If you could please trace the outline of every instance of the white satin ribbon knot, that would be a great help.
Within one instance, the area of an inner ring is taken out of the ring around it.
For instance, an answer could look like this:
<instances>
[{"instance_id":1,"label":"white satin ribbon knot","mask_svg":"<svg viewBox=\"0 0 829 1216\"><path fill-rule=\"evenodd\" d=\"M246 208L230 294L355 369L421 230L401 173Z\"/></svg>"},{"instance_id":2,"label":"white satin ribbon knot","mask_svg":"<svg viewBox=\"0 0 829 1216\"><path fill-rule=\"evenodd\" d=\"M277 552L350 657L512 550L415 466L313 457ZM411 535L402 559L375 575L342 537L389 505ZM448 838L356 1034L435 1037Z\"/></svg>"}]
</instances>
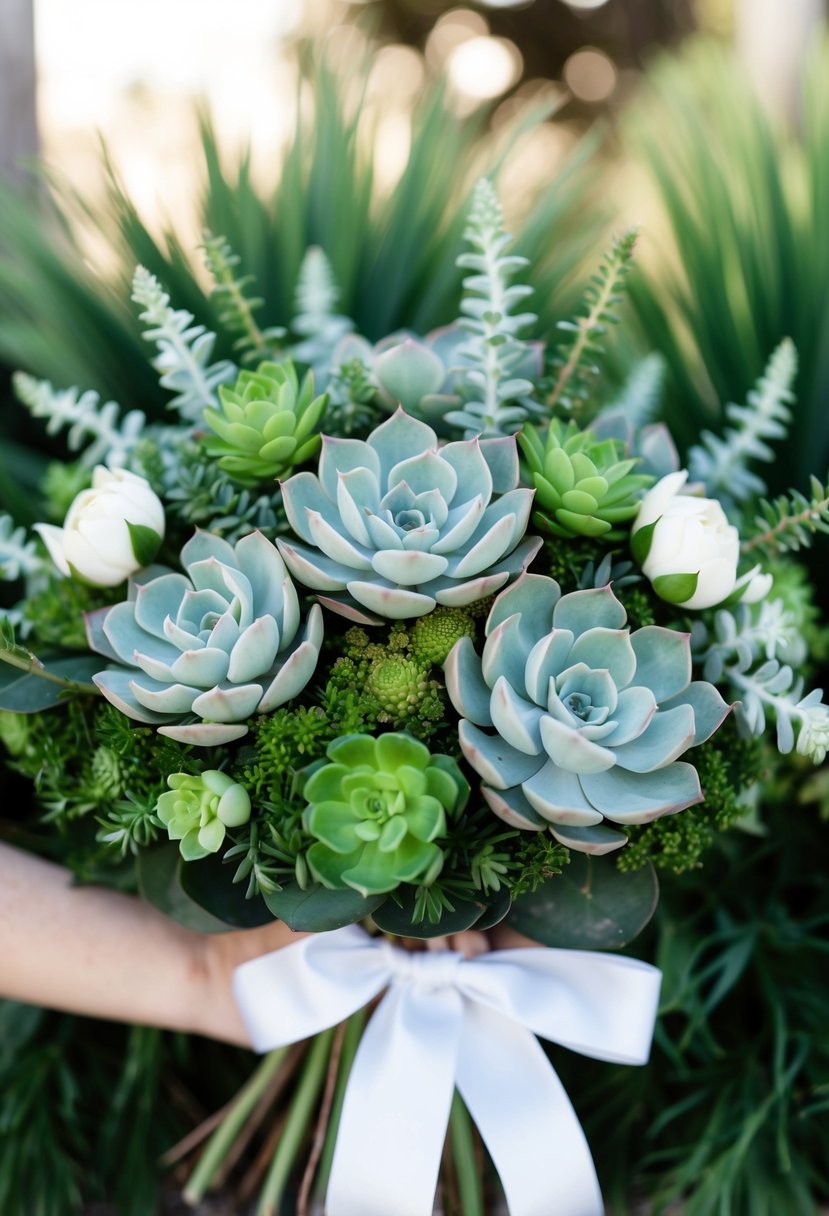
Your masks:
<instances>
[{"instance_id":1,"label":"white satin ribbon knot","mask_svg":"<svg viewBox=\"0 0 829 1216\"><path fill-rule=\"evenodd\" d=\"M311 1036L343 1020L386 990L362 1037L347 1086L326 1203L327 1216L431 1216L441 1156L454 1088L458 1089L479 1130L500 1176L511 1216L601 1216L604 1210L590 1151L574 1110L535 1035L592 1057L616 1063L644 1064L648 1057L659 995L660 971L637 960L603 953L541 948L495 951L469 961L455 952L409 952L352 926L310 936L284 949L242 964L234 974L234 993L256 1050L267 1051Z\"/></svg>"}]
</instances>

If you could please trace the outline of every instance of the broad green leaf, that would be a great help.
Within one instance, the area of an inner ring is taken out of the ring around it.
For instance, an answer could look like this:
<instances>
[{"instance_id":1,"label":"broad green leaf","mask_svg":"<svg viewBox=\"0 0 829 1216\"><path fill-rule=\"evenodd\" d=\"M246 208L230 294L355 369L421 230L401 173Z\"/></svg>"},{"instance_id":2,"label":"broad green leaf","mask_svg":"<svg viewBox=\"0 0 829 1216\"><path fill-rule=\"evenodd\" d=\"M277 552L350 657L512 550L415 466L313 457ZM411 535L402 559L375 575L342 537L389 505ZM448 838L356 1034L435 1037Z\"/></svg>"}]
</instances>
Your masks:
<instances>
[{"instance_id":1,"label":"broad green leaf","mask_svg":"<svg viewBox=\"0 0 829 1216\"><path fill-rule=\"evenodd\" d=\"M657 907L659 890L656 874L652 866L628 873L621 872L611 858L594 858L573 852L569 863L561 874L548 880L533 893L522 895L513 905L509 915L509 925L519 932L548 947L579 949L598 949L621 948L634 939L650 920Z\"/></svg>"},{"instance_id":2,"label":"broad green leaf","mask_svg":"<svg viewBox=\"0 0 829 1216\"><path fill-rule=\"evenodd\" d=\"M274 917L260 896L249 899L245 898L246 883L236 884L232 883L233 867L223 864L219 856L214 855L201 860L179 865L179 881L182 892L208 913L222 921L224 925L241 929L258 927L273 921Z\"/></svg>"},{"instance_id":3,"label":"broad green leaf","mask_svg":"<svg viewBox=\"0 0 829 1216\"><path fill-rule=\"evenodd\" d=\"M373 914L374 923L383 931L403 937L427 939L463 931L474 926L489 909L484 902L453 899L454 912L444 908L439 922L433 923L428 920L414 921L414 912L416 887L402 887L392 896L386 897L384 902Z\"/></svg>"},{"instance_id":4,"label":"broad green leaf","mask_svg":"<svg viewBox=\"0 0 829 1216\"><path fill-rule=\"evenodd\" d=\"M74 693L72 689L36 674L24 672L10 665L0 664L0 709L22 713L32 713L44 711L62 703ZM101 669L101 659L94 656L76 656L46 662L45 667L49 673L63 680L88 684L94 674Z\"/></svg>"},{"instance_id":5,"label":"broad green leaf","mask_svg":"<svg viewBox=\"0 0 829 1216\"><path fill-rule=\"evenodd\" d=\"M386 896L380 895L364 898L355 890L331 890L321 886L315 886L303 891L295 882L264 896L265 902L274 916L282 920L293 930L316 932L331 930L356 922L373 913Z\"/></svg>"}]
</instances>

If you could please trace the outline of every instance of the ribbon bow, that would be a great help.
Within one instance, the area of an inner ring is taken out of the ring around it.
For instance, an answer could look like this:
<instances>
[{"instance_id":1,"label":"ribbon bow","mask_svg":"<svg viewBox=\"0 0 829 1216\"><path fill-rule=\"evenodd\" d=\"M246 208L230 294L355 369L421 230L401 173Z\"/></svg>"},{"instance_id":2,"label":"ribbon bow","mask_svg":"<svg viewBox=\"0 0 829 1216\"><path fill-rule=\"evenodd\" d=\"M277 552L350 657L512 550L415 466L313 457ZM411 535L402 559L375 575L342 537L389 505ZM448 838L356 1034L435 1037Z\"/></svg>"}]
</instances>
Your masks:
<instances>
[{"instance_id":1,"label":"ribbon bow","mask_svg":"<svg viewBox=\"0 0 829 1216\"><path fill-rule=\"evenodd\" d=\"M431 1216L453 1090L457 1087L480 1132L502 1181L511 1216L600 1216L604 1210L590 1150L572 1106L535 1035L592 1057L616 1063L643 1064L648 1056L659 995L660 971L635 959L601 953L541 948L494 951L470 961L452 951L410 953L353 926L307 937L289 947L240 965L234 975L234 993L256 1050L266 1051L306 1038L338 1023L387 989L361 1039L346 1091L326 1202L328 1216Z\"/></svg>"}]
</instances>

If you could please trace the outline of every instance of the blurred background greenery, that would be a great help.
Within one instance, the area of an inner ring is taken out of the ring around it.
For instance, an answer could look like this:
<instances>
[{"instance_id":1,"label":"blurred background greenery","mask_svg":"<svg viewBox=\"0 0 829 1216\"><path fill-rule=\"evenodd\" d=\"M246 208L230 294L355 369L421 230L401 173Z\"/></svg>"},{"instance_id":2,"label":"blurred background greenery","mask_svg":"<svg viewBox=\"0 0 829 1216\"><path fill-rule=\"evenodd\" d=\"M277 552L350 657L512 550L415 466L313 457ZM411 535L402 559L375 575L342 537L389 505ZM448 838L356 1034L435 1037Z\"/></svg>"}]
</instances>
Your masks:
<instances>
[{"instance_id":1,"label":"blurred background greenery","mask_svg":"<svg viewBox=\"0 0 829 1216\"><path fill-rule=\"evenodd\" d=\"M127 16L102 0L36 0L40 138L44 169L34 183L18 170L0 196L0 359L4 387L15 366L159 414L164 407L125 288L137 260L161 277L175 301L210 327L213 311L198 245L205 227L228 238L264 297L263 324L288 320L299 261L309 243L325 248L341 286L340 307L372 338L406 325L422 331L453 318L460 280L454 265L467 193L482 171L496 175L519 252L531 257L534 303L546 331L570 312L611 231L641 222L640 258L613 358L618 377L642 351L657 350L666 364L662 412L685 445L705 426L717 429L728 401L741 401L782 337L792 336L800 353L797 420L769 478L775 492L827 473L829 446L829 56L819 0L503 0L450 6L437 0L289 0L271 6L236 0L231 23L221 3L146 2ZM767 789L764 839L732 833L718 843L704 868L663 882L661 911L633 952L659 962L666 974L664 1014L651 1068L613 1072L585 1061L557 1061L589 1133L612 1212L629 1213L637 1195L657 1214L679 1200L688 1216L812 1216L828 1201L829 993L826 964L829 893L825 862L829 785L821 772L797 789ZM9 1216L61 1216L107 1200L126 1216L152 1216L159 1202L157 1158L186 1127L226 1100L245 1072L244 1056L206 1043L4 1006L0 1014L0 1211ZM0 501L27 522L38 516L37 486L48 457L58 455L5 391L0 400ZM33 811L14 810L15 840L42 849L49 836ZM814 550L815 567L825 568L826 545Z\"/></svg>"}]
</instances>

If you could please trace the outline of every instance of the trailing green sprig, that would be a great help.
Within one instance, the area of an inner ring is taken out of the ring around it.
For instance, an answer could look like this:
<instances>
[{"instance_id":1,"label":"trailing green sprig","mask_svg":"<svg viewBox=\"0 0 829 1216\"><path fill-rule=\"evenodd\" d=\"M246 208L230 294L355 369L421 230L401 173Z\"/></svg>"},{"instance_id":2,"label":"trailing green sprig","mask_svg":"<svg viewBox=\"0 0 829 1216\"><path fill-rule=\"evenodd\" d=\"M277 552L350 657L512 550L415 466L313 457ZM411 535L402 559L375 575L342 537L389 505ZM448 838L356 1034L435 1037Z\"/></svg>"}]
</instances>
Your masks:
<instances>
[{"instance_id":1,"label":"trailing green sprig","mask_svg":"<svg viewBox=\"0 0 829 1216\"><path fill-rule=\"evenodd\" d=\"M586 314L571 321L560 321L557 328L574 335L571 342L562 344L554 355L553 366L558 373L546 403L551 411L557 409L566 414L580 414L589 401L599 368L596 361L604 353L604 342L609 325L618 323L617 308L623 298L624 283L632 264L638 231L631 228L615 240L585 292Z\"/></svg>"},{"instance_id":2,"label":"trailing green sprig","mask_svg":"<svg viewBox=\"0 0 829 1216\"><path fill-rule=\"evenodd\" d=\"M75 387L57 391L48 380L39 380L23 372L17 372L13 377L13 387L18 398L27 406L33 417L47 419L46 433L55 436L63 427L68 427L67 443L71 451L82 451L81 462L87 467L103 462L113 467L123 466L140 438L147 419L140 409L131 410L119 421L120 407L113 400L100 405L100 395L93 390L81 391Z\"/></svg>"},{"instance_id":3,"label":"trailing green sprig","mask_svg":"<svg viewBox=\"0 0 829 1216\"><path fill-rule=\"evenodd\" d=\"M513 238L504 229L502 210L493 186L487 179L480 179L473 193L468 222L464 236L473 251L462 253L457 260L457 266L473 272L465 278L459 325L471 336L457 352L462 360L460 391L464 399L463 408L446 413L446 423L463 428L467 437L477 434L492 436L514 434L529 416L541 414L541 407L532 397L534 386L522 373L522 363L532 356L532 348L517 335L538 320L532 312L513 313L515 306L532 294L532 288L521 284L509 284L514 272L528 265L527 258L504 253Z\"/></svg>"},{"instance_id":4,"label":"trailing green sprig","mask_svg":"<svg viewBox=\"0 0 829 1216\"><path fill-rule=\"evenodd\" d=\"M205 406L218 406L217 390L219 385L233 379L237 373L235 366L226 360L210 364L216 337L201 324L193 324L194 316L185 309L173 309L170 305L170 298L154 275L140 265L135 271L132 287L132 299L144 309L138 316L148 326L143 338L158 345L158 354L151 364L160 374L161 386L176 394L169 404L188 422L199 423Z\"/></svg>"},{"instance_id":5,"label":"trailing green sprig","mask_svg":"<svg viewBox=\"0 0 829 1216\"><path fill-rule=\"evenodd\" d=\"M203 244L206 264L214 280L213 298L220 304L219 320L228 332L238 334L233 348L239 352L243 362L274 358L278 349L279 340L285 336L285 328L273 326L262 331L253 314L265 303L261 297L249 297L246 292L256 280L253 274L238 275L236 270L241 260L223 236L215 236L206 231Z\"/></svg>"},{"instance_id":6,"label":"trailing green sprig","mask_svg":"<svg viewBox=\"0 0 829 1216\"><path fill-rule=\"evenodd\" d=\"M818 534L829 534L829 477L825 483L813 475L810 480L810 497L794 489L772 501L762 499L759 505L759 513L755 518L756 532L745 540L742 547L744 552L760 551L768 555L784 552L793 552L810 547Z\"/></svg>"},{"instance_id":7,"label":"trailing green sprig","mask_svg":"<svg viewBox=\"0 0 829 1216\"><path fill-rule=\"evenodd\" d=\"M797 369L797 354L791 339L785 339L774 352L756 386L748 393L746 406L731 404L726 407L725 417L736 425L726 429L721 437L706 430L701 433L701 443L693 445L689 452L690 478L704 482L707 492L739 503L766 491L766 484L762 477L748 467L750 461L772 462L774 453L768 442L785 439L792 417L790 406L794 400L792 386Z\"/></svg>"},{"instance_id":8,"label":"trailing green sprig","mask_svg":"<svg viewBox=\"0 0 829 1216\"><path fill-rule=\"evenodd\" d=\"M42 562L35 549L35 542L27 539L24 527L15 528L13 519L8 514L0 513L0 581L13 581L34 573L41 567Z\"/></svg>"}]
</instances>

